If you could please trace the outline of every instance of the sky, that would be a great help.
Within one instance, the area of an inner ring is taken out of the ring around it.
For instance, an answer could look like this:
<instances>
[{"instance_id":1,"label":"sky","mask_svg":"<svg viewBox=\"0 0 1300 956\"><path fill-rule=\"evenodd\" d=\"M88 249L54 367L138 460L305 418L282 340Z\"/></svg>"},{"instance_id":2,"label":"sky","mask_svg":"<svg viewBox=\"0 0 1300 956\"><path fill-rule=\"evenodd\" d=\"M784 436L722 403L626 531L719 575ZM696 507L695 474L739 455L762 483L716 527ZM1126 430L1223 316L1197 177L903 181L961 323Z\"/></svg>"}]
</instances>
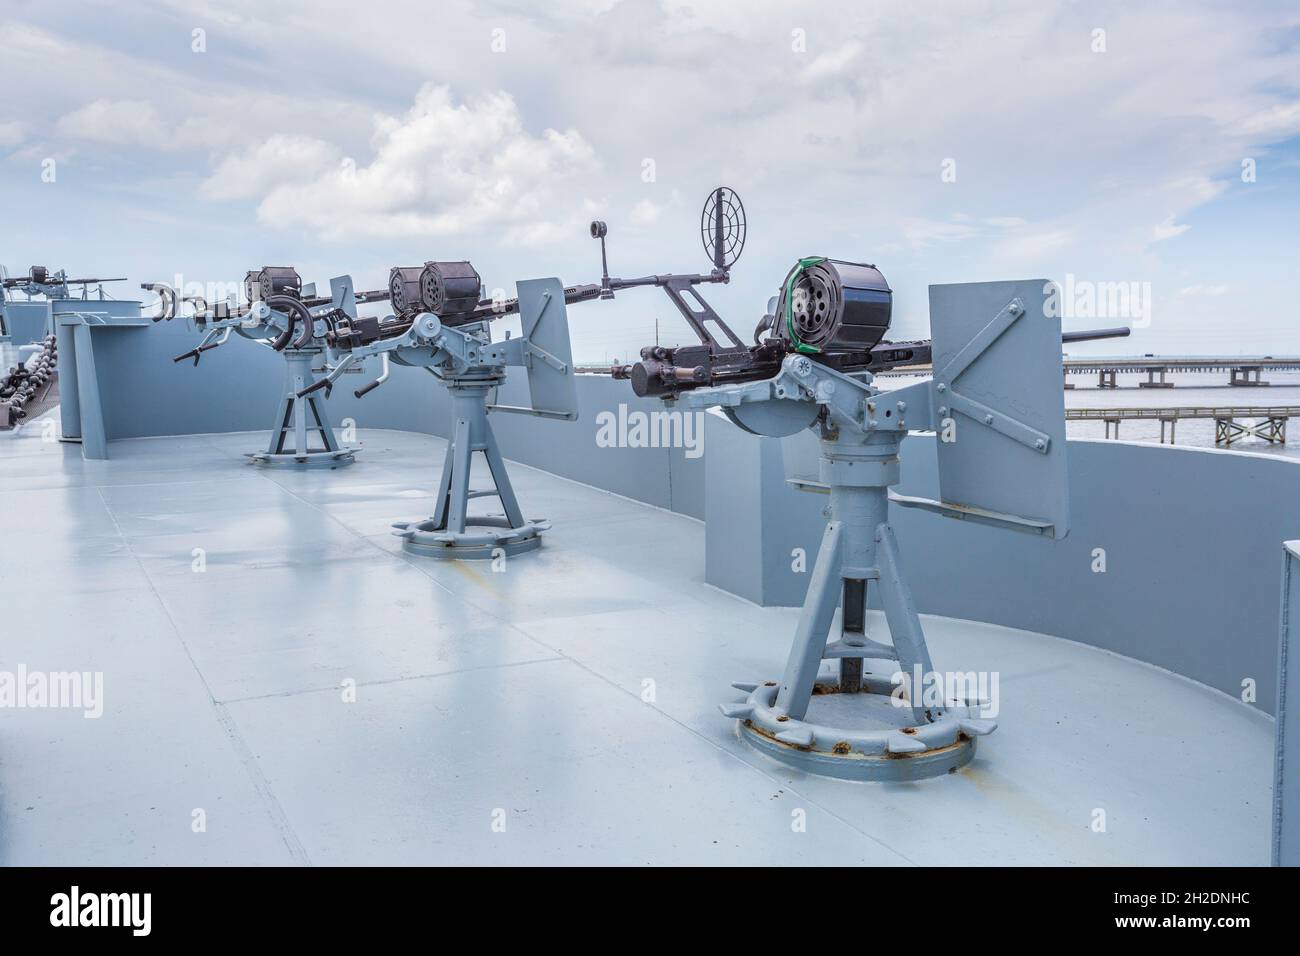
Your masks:
<instances>
[{"instance_id":1,"label":"sky","mask_svg":"<svg viewBox=\"0 0 1300 956\"><path fill-rule=\"evenodd\" d=\"M598 280L601 260L587 223L606 219L612 275L708 271L699 236L699 210L712 187L727 184L744 199L749 239L727 287L710 287L705 296L746 340L793 262L809 254L877 264L895 289L893 340L927 337L929 284L1040 277L1060 283L1064 328L1130 325L1131 339L1070 346L1071 354L1300 354L1300 4L1259 2L772 2L768 0L411 0L252 2L4 0L0 19L0 262L16 273L33 264L131 280L118 294L159 279L201 289L233 289L250 267L294 265L308 282L351 273L358 288L383 288L390 266L470 258L490 292L512 294L515 280L555 275L570 283ZM643 344L689 342L690 331L660 291L639 290L569 308L576 359L592 363L632 359Z\"/></svg>"}]
</instances>

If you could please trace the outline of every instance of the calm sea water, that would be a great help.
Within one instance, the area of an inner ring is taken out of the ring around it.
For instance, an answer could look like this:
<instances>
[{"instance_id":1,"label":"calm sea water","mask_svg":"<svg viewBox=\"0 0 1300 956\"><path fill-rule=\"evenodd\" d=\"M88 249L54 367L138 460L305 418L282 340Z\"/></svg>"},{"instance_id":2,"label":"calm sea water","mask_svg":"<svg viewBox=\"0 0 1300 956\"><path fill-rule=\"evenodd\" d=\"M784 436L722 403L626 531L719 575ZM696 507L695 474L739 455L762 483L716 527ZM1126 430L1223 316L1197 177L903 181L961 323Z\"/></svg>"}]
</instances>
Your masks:
<instances>
[{"instance_id":1,"label":"calm sea water","mask_svg":"<svg viewBox=\"0 0 1300 956\"><path fill-rule=\"evenodd\" d=\"M1118 389L1098 389L1096 374L1073 375L1068 378L1076 387L1065 392L1066 408L1143 408L1185 406L1300 406L1300 372L1266 372L1263 377L1271 384L1267 387L1235 387L1227 385L1227 370L1217 373L1170 373L1167 377L1176 387L1161 389L1138 388L1137 383L1146 379L1145 373L1120 376ZM1261 439L1251 438L1234 442L1230 450L1300 458L1300 417L1289 423L1287 444L1271 444ZM1176 443L1181 446L1218 448L1214 442L1214 420L1180 420L1176 429ZM1129 420L1120 425L1120 438L1125 441L1160 442L1160 421ZM1103 421L1068 421L1067 434L1072 438L1103 439L1106 435ZM881 388L892 389L919 380L909 376L887 376L877 380Z\"/></svg>"}]
</instances>

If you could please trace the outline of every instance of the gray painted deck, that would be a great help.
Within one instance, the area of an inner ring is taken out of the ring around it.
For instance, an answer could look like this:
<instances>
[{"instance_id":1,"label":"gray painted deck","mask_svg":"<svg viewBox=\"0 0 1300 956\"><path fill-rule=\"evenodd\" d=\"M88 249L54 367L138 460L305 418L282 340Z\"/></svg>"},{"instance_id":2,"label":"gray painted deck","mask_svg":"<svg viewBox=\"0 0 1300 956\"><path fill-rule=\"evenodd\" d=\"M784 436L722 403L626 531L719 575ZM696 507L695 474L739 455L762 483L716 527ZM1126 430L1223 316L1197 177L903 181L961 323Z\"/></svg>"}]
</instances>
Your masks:
<instances>
[{"instance_id":1,"label":"gray painted deck","mask_svg":"<svg viewBox=\"0 0 1300 956\"><path fill-rule=\"evenodd\" d=\"M39 421L0 439L0 498L7 557L0 573L0 669L103 671L106 711L98 721L64 710L0 710L0 862L7 864L450 863L1267 864L1273 724L1214 691L1127 658L1025 631L932 617L924 619L937 667L1001 672L1001 726L962 772L917 784L858 784L806 777L746 748L715 704L740 698L728 681L779 676L797 610L756 607L705 585L702 524L519 465L512 474L526 513L555 521L543 551L511 559L505 570L405 556L388 523L428 514L443 441L405 432L365 431L359 463L346 470L300 474L254 469L241 455L264 446L262 433L115 441L110 462L83 462L78 446L42 441ZM206 572L192 571L193 549L206 549ZM1094 808L1106 811L1106 833L1092 831ZM206 812L206 833L191 830L195 809ZM344 702L340 684L356 681L356 702ZM643 702L643 681L654 681L655 701Z\"/></svg>"}]
</instances>

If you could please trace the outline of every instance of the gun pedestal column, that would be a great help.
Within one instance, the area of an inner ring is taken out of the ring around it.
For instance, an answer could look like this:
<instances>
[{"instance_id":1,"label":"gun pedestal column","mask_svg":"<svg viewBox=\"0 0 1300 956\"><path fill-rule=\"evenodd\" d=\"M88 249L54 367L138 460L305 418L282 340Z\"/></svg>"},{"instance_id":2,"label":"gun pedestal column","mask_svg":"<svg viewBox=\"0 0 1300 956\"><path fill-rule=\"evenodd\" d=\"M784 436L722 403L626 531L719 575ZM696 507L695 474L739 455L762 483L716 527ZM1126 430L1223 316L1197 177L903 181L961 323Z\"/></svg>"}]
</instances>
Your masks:
<instances>
[{"instance_id":1,"label":"gun pedestal column","mask_svg":"<svg viewBox=\"0 0 1300 956\"><path fill-rule=\"evenodd\" d=\"M334 377L350 362L372 355L391 356L397 364L425 368L449 394L452 414L434 514L425 520L396 522L391 526L408 552L442 558L485 559L524 553L539 548L550 521L523 516L487 413L510 413L569 422L577 419L577 398L566 310L566 291L558 279L520 280L512 307L520 316L521 334L493 342L489 322L502 313L481 311L481 281L469 262L429 263L422 269L394 267L390 281L393 303L407 306L396 334L382 335L378 325L368 328L341 327L333 337L341 355ZM519 406L489 402L512 366L527 369L528 402ZM472 462L477 451L486 459L493 487L471 490ZM498 499L501 513L469 514L470 501L480 497ZM418 288L407 290L410 274L422 274ZM356 393L359 397L383 381L385 375ZM445 294L458 286L460 299ZM446 317L429 310L442 307Z\"/></svg>"},{"instance_id":2,"label":"gun pedestal column","mask_svg":"<svg viewBox=\"0 0 1300 956\"><path fill-rule=\"evenodd\" d=\"M487 404L490 392L505 380L503 367L450 377L445 382L452 404L451 438L443 461L435 514L423 522L398 522L392 526L404 542L405 551L438 557L485 559L500 553L512 556L540 547L542 532L550 528L549 520L523 518L488 416ZM470 489L473 455L476 451L484 455L494 485L493 489ZM469 500L480 497L498 497L504 514L469 515Z\"/></svg>"},{"instance_id":3,"label":"gun pedestal column","mask_svg":"<svg viewBox=\"0 0 1300 956\"><path fill-rule=\"evenodd\" d=\"M682 400L690 406L720 405L733 422L754 433L779 438L816 423L821 437L820 482L796 482L805 490L829 493L831 520L826 527L782 680L733 684L748 695L743 703L722 705L723 716L737 718L741 735L758 749L809 772L856 780L912 780L938 775L966 764L975 756L975 737L992 732L996 724L973 716L969 701L932 699L933 667L889 518L889 488L900 480L899 446L906 433L906 402L891 401L869 385L871 375L848 376L799 356L790 356L774 380L683 393ZM878 588L888 627L888 643L867 633L866 603L870 589ZM867 661L888 661L883 669L867 670Z\"/></svg>"},{"instance_id":4,"label":"gun pedestal column","mask_svg":"<svg viewBox=\"0 0 1300 956\"><path fill-rule=\"evenodd\" d=\"M985 701L974 673L940 675L934 672L888 514L891 502L965 521L1056 539L1069 531L1063 403L1059 382L1059 321L1049 320L1044 279L930 286L935 377L891 392L878 390L869 371L844 372L802 354L787 354L773 378L685 391L678 398L689 407L719 406L733 423L755 434L781 438L817 426L821 440L820 481L795 481L800 487L830 493L830 515L782 681L733 684L748 695L744 701L722 706L723 715L738 720L742 736L764 752L814 773L860 780L918 779L955 769L973 759L976 738L995 730L996 700ZM908 431L938 432L939 498L898 496L889 488L900 480L897 450ZM865 604L869 588L878 588L890 640L887 644L864 633ZM865 661L888 661L888 681L865 670ZM826 660L838 662L838 676L820 673Z\"/></svg>"},{"instance_id":5,"label":"gun pedestal column","mask_svg":"<svg viewBox=\"0 0 1300 956\"><path fill-rule=\"evenodd\" d=\"M826 619L822 634L829 628L836 604L843 608L839 641L815 645L809 633L803 647L799 646L805 630L802 626L789 660L778 699L791 698L788 708L793 717L804 718L822 659L838 659L838 691L845 693L862 693L864 679L872 676L863 666L867 659L897 660L903 673L911 674L918 664L926 674L932 669L923 638L898 649L867 638L865 631L865 611L869 588L884 588L877 560L884 533L893 534L888 525L888 487L899 482L900 468L898 454L901 434L871 433L848 440L838 439L839 429L833 429L821 441L820 479L829 493L831 519L823 545L834 573L815 579L825 589L817 596ZM910 609L912 600L900 578L895 584L902 592L899 604ZM914 708L914 716L921 720L925 716Z\"/></svg>"},{"instance_id":6,"label":"gun pedestal column","mask_svg":"<svg viewBox=\"0 0 1300 956\"><path fill-rule=\"evenodd\" d=\"M282 352L286 362L285 382L267 450L263 452L246 453L253 463L264 466L299 468L338 468L355 462L356 446L342 446L335 436L322 390L306 391L318 385L323 388L323 380L317 379L312 367L314 360L323 352L321 348L291 349ZM311 447L311 437L319 434L321 447Z\"/></svg>"},{"instance_id":7,"label":"gun pedestal column","mask_svg":"<svg viewBox=\"0 0 1300 956\"><path fill-rule=\"evenodd\" d=\"M954 770L974 758L975 737L993 732L997 701L981 699L995 674L935 674L888 514L891 502L961 520L1054 539L1068 533L1065 427L1060 374L1061 323L1047 303L1053 284L1041 279L930 286L931 342L888 342L893 292L875 265L808 255L791 268L754 334L754 346L743 345L694 288L701 282L726 281L746 236L743 209L733 192L721 186L705 205L701 229L715 271L708 276L653 276L638 280L602 280L602 291L652 285L663 288L695 331L700 345L644 348L639 363L614 368L614 377L630 379L634 392L701 409L718 406L734 424L755 435L779 438L817 427L821 440L820 480L794 483L830 495L829 520L782 680L733 683L747 698L721 708L755 747L812 773L861 780L913 780ZM889 489L900 480L898 448L908 431L938 431L939 498L898 496ZM872 385L874 371L931 359L935 377L885 394ZM870 588L878 589L890 642L867 636L865 608ZM1111 337L1126 330L1099 330L1069 338ZM888 661L884 675L866 671L866 661ZM592 235L604 241L605 224L593 222ZM730 341L721 343L709 328L717 327ZM828 660L839 673L821 674Z\"/></svg>"}]
</instances>

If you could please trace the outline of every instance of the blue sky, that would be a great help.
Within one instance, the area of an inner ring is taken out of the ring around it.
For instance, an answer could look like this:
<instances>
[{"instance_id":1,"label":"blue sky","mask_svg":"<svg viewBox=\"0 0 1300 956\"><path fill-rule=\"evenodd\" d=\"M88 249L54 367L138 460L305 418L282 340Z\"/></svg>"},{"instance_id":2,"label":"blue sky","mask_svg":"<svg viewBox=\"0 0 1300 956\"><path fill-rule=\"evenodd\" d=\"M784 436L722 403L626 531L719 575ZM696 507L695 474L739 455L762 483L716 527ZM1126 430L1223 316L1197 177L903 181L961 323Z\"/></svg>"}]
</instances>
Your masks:
<instances>
[{"instance_id":1,"label":"blue sky","mask_svg":"<svg viewBox=\"0 0 1300 956\"><path fill-rule=\"evenodd\" d=\"M699 207L710 187L724 182L740 191L750 216L750 242L729 286L709 298L746 335L791 263L809 253L877 263L896 289L895 338L926 335L928 283L1035 276L1150 291L1130 341L1079 347L1075 351L1300 353L1296 225L1300 218L1300 9L1293 3L815 3L577 0L540 6L529 2L146 2L131 4L11 0L4 6L0 117L0 263L21 271L34 262L75 271L223 285L264 264L295 264L309 281L350 272L362 288L382 286L389 265L470 257L490 290L543 274L580 282L597 277L600 259L585 226L595 216L610 221L611 271L626 275L707 268L697 237ZM652 337L656 318L665 343L689 334L663 297L647 291L571 310L579 359L627 358ZM1110 316L1078 316L1067 327L1117 324ZM1242 181L1244 160L1254 160L1254 182Z\"/></svg>"}]
</instances>

